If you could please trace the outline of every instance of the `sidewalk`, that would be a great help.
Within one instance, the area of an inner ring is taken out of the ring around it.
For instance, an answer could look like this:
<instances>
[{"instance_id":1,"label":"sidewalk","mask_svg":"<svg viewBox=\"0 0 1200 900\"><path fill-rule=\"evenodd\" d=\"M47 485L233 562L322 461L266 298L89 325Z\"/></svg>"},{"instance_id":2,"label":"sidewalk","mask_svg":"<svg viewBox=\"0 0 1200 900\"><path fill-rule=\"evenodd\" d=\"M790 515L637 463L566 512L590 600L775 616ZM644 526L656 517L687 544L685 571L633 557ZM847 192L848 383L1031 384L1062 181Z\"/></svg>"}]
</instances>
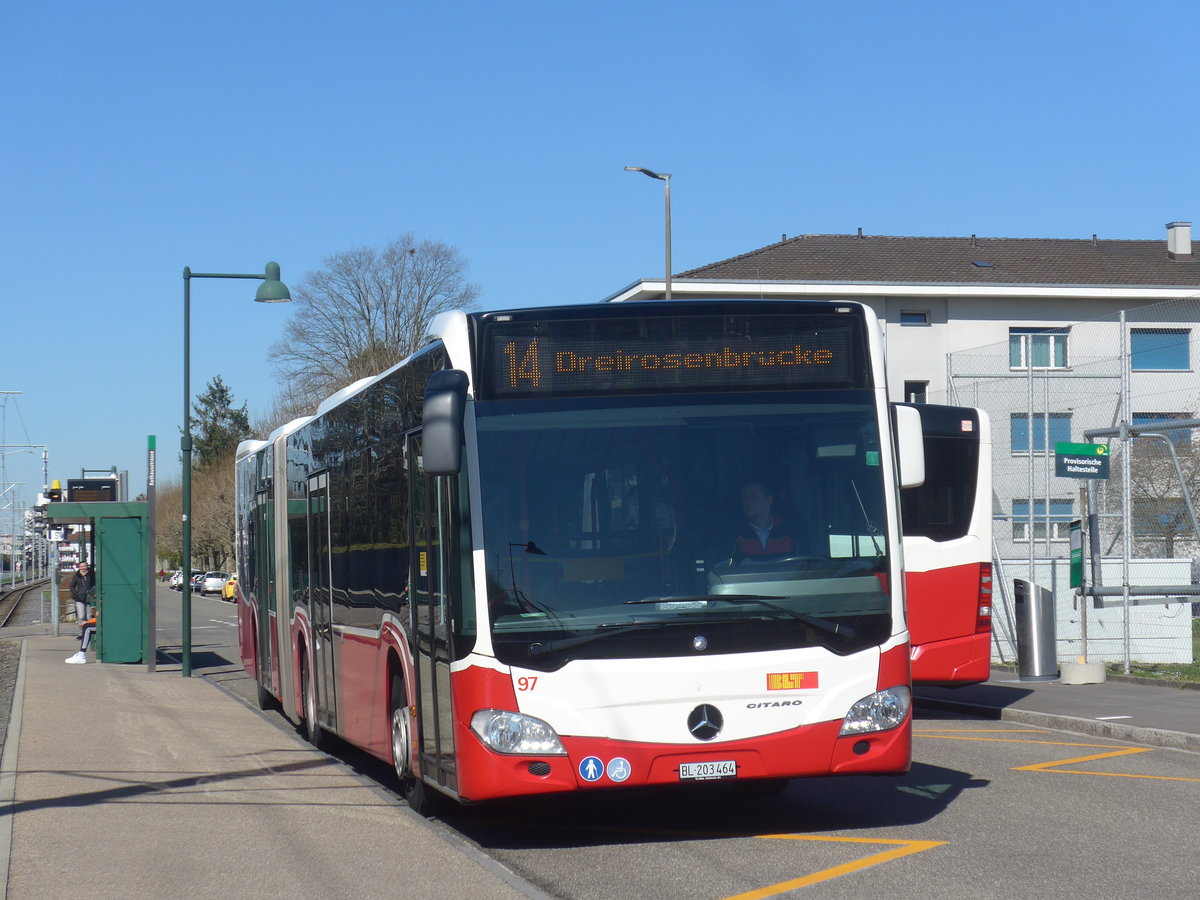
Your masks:
<instances>
[{"instance_id":1,"label":"sidewalk","mask_svg":"<svg viewBox=\"0 0 1200 900\"><path fill-rule=\"evenodd\" d=\"M175 667L148 674L142 666L63 664L78 645L71 637L26 638L0 774L0 863L9 898L115 897L257 898L267 894L306 897L520 898L544 896L488 858L455 844L406 807L201 678L183 679Z\"/></svg>"},{"instance_id":2,"label":"sidewalk","mask_svg":"<svg viewBox=\"0 0 1200 900\"><path fill-rule=\"evenodd\" d=\"M1178 687L1112 675L1102 684L1071 685L1054 682L1021 681L1015 671L993 669L988 682L957 688L915 686L914 691L916 706L974 714L1078 733L1162 747L1200 751L1200 690L1200 686Z\"/></svg>"}]
</instances>

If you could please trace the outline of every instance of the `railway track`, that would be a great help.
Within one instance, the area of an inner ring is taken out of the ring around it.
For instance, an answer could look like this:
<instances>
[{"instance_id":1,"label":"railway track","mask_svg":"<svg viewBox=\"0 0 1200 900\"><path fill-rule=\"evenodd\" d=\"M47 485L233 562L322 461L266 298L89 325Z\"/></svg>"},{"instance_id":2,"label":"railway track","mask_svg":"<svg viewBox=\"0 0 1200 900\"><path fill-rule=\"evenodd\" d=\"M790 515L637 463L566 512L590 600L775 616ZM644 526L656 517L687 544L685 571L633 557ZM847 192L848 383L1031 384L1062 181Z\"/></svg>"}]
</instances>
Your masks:
<instances>
[{"instance_id":1,"label":"railway track","mask_svg":"<svg viewBox=\"0 0 1200 900\"><path fill-rule=\"evenodd\" d=\"M30 596L40 598L42 588L49 583L46 579L6 589L0 597L0 628L8 625L11 618L20 607L23 601Z\"/></svg>"}]
</instances>

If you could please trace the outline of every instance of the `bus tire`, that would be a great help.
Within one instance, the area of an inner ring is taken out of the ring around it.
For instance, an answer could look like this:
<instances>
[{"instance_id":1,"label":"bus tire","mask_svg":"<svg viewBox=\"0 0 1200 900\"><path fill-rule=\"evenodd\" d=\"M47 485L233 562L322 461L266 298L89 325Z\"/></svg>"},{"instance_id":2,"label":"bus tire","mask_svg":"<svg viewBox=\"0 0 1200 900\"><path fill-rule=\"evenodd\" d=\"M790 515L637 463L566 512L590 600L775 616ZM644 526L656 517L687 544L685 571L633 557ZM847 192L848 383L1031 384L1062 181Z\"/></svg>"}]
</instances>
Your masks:
<instances>
[{"instance_id":1,"label":"bus tire","mask_svg":"<svg viewBox=\"0 0 1200 900\"><path fill-rule=\"evenodd\" d=\"M325 741L325 734L317 719L315 676L311 671L306 654L302 654L300 670L304 711L302 725L304 737L314 748L321 749Z\"/></svg>"},{"instance_id":2,"label":"bus tire","mask_svg":"<svg viewBox=\"0 0 1200 900\"><path fill-rule=\"evenodd\" d=\"M272 695L263 682L261 670L256 673L256 698L259 709L264 711L274 709L277 705L276 698Z\"/></svg>"},{"instance_id":3,"label":"bus tire","mask_svg":"<svg viewBox=\"0 0 1200 900\"><path fill-rule=\"evenodd\" d=\"M403 796L411 809L421 816L430 817L440 808L440 795L421 780L412 770L413 735L410 712L407 705L403 681L399 675L392 675L390 695L390 729L393 767Z\"/></svg>"}]
</instances>

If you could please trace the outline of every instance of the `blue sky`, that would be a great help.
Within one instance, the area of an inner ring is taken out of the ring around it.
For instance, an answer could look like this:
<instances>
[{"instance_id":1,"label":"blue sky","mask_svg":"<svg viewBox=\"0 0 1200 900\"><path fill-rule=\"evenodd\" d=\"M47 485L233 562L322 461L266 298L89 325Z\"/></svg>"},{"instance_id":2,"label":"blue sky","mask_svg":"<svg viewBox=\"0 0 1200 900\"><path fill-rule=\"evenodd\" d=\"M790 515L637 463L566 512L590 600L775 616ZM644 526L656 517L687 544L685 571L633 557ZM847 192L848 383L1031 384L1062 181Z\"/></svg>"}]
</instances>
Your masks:
<instances>
[{"instance_id":1,"label":"blue sky","mask_svg":"<svg viewBox=\"0 0 1200 900\"><path fill-rule=\"evenodd\" d=\"M341 2L46 2L0 6L0 391L21 391L5 406L3 443L48 444L51 478L77 477L82 468L127 468L135 493L144 486L146 436L157 435L161 478L175 477L182 406L182 271L257 273L272 259L293 283L334 253L413 234L457 246L486 308L593 301L663 269L662 184L622 169L633 164L672 173L673 267L679 272L802 233L1059 237L1160 238L1168 220L1200 220L1195 178L1194 55L1200 11L1182 4L1152 12L1120 3L1012 2L1006 4L750 2L469 3ZM218 373L255 415L267 407L277 388L265 356L291 311L250 302L255 281L193 281L192 394ZM42 482L40 456L8 454L2 477L28 503Z\"/></svg>"}]
</instances>

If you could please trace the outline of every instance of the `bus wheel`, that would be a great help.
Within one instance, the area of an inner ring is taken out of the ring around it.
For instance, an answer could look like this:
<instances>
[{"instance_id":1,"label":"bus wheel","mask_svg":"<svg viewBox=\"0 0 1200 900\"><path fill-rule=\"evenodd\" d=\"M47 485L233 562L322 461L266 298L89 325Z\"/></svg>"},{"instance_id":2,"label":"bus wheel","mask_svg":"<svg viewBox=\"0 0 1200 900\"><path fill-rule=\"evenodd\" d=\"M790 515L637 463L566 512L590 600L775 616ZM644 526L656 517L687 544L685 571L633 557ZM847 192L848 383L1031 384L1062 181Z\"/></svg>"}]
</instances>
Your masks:
<instances>
[{"instance_id":1,"label":"bus wheel","mask_svg":"<svg viewBox=\"0 0 1200 900\"><path fill-rule=\"evenodd\" d=\"M392 676L390 696L390 725L393 765L401 791L410 808L420 815L428 817L434 814L440 806L438 793L427 786L412 770L413 737L410 714L407 706L403 682L399 676Z\"/></svg>"},{"instance_id":2,"label":"bus wheel","mask_svg":"<svg viewBox=\"0 0 1200 900\"><path fill-rule=\"evenodd\" d=\"M320 749L324 743L324 733L318 721L317 715L315 678L310 670L306 655L302 654L301 659L300 671L304 708L304 716L302 724L304 736L313 747Z\"/></svg>"},{"instance_id":3,"label":"bus wheel","mask_svg":"<svg viewBox=\"0 0 1200 900\"><path fill-rule=\"evenodd\" d=\"M273 709L276 705L276 700L263 683L261 669L256 672L256 696L258 707L262 710L268 710Z\"/></svg>"}]
</instances>

